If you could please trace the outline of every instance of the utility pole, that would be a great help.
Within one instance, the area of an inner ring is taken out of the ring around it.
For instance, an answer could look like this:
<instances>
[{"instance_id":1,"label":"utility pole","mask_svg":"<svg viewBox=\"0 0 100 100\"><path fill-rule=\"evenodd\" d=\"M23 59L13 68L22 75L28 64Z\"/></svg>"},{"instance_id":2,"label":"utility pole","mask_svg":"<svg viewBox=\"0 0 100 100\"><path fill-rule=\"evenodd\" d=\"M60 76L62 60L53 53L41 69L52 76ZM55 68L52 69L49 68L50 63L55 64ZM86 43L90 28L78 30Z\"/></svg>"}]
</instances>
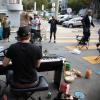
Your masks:
<instances>
[{"instance_id":1,"label":"utility pole","mask_svg":"<svg viewBox=\"0 0 100 100\"><path fill-rule=\"evenodd\" d=\"M34 11L36 11L36 2L34 2Z\"/></svg>"},{"instance_id":2,"label":"utility pole","mask_svg":"<svg viewBox=\"0 0 100 100\"><path fill-rule=\"evenodd\" d=\"M57 18L58 17L59 7L59 0L56 0L55 3L55 17Z\"/></svg>"}]
</instances>

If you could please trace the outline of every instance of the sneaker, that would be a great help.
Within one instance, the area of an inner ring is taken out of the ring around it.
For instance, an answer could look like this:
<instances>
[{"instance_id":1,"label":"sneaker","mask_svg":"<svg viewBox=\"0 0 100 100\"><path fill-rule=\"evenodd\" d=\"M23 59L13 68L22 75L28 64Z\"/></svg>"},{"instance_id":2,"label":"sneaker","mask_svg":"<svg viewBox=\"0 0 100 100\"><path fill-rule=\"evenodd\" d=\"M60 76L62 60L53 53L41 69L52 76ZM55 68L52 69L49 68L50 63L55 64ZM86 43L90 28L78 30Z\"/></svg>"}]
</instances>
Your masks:
<instances>
[{"instance_id":1,"label":"sneaker","mask_svg":"<svg viewBox=\"0 0 100 100\"><path fill-rule=\"evenodd\" d=\"M53 42L56 43L56 41Z\"/></svg>"},{"instance_id":2,"label":"sneaker","mask_svg":"<svg viewBox=\"0 0 100 100\"><path fill-rule=\"evenodd\" d=\"M80 41L79 44L82 45L87 45L87 43L85 42Z\"/></svg>"},{"instance_id":3,"label":"sneaker","mask_svg":"<svg viewBox=\"0 0 100 100\"><path fill-rule=\"evenodd\" d=\"M99 47L100 43L97 43L96 46Z\"/></svg>"},{"instance_id":4,"label":"sneaker","mask_svg":"<svg viewBox=\"0 0 100 100\"><path fill-rule=\"evenodd\" d=\"M49 43L51 42L50 40Z\"/></svg>"}]
</instances>

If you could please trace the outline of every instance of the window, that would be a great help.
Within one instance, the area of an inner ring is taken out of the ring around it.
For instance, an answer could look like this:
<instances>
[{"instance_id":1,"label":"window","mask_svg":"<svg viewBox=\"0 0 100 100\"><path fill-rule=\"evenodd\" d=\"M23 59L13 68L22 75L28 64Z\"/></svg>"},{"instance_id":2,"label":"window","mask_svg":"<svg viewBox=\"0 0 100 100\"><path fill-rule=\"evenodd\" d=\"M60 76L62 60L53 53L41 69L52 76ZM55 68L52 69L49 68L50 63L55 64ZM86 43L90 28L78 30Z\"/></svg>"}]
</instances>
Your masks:
<instances>
[{"instance_id":1,"label":"window","mask_svg":"<svg viewBox=\"0 0 100 100\"><path fill-rule=\"evenodd\" d=\"M20 2L20 0L9 0L9 4L19 4Z\"/></svg>"}]
</instances>

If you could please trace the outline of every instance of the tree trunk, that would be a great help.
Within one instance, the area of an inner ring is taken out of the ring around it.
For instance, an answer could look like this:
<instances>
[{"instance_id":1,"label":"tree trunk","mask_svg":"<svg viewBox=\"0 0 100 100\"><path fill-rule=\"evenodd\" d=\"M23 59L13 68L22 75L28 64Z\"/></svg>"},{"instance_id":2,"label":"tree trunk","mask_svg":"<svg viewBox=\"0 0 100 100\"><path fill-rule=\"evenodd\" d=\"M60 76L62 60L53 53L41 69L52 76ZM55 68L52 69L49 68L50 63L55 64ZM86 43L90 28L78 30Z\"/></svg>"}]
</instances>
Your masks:
<instances>
[{"instance_id":1,"label":"tree trunk","mask_svg":"<svg viewBox=\"0 0 100 100\"><path fill-rule=\"evenodd\" d=\"M100 0L92 0L91 4L91 8L92 8L96 15L96 18L99 19L100 19Z\"/></svg>"}]
</instances>

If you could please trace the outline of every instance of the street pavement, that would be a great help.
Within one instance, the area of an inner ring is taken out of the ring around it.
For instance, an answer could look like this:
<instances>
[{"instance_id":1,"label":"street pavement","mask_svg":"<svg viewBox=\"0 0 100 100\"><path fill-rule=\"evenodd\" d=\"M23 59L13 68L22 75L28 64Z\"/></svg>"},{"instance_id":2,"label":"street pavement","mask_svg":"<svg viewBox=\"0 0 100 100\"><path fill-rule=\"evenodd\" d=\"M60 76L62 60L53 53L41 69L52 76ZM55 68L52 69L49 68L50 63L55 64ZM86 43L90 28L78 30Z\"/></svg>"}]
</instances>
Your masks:
<instances>
[{"instance_id":1,"label":"street pavement","mask_svg":"<svg viewBox=\"0 0 100 100\"><path fill-rule=\"evenodd\" d=\"M85 76L85 73L87 68L91 69L92 73L91 78L89 79L85 79L84 77L75 79L75 81L70 84L70 92L73 96L74 95L76 91L80 91L84 93L85 95L85 99L79 99L82 100L100 100L100 74L95 73L98 71L100 71L100 63L94 64L92 64L87 61L83 59L83 57L90 56L98 56L99 54L96 48L92 49L85 50L81 50L81 53L79 54L75 54L71 53L71 50L66 48L68 46L77 46L76 35L82 35L82 28L66 28L59 25L58 25L57 29L58 28L56 35L57 39L56 38L56 43L54 43L53 37L51 43L47 43L49 42L49 29L50 27L47 21L43 20L40 21L42 22L41 29L41 34L43 35L43 39L41 43L42 45L42 51L44 51L46 49L48 52L48 54L55 54L59 56L65 57L70 63L71 64L71 68L77 69L77 70L81 71L82 75ZM96 22L95 21L95 26L93 29L91 26L91 35L90 39L89 46L95 46L95 45L98 41L98 36L97 32L100 27L100 24ZM15 40L16 34L16 29L13 29L10 36L10 42L4 42L2 39L0 42L0 46L4 46L4 48L8 48L10 44L14 43L17 41ZM48 76L46 76L49 81L52 81L52 79L47 75L48 73L45 74ZM57 92L52 91L52 96L55 96ZM51 75L49 72L49 76L50 75L52 76L52 72ZM46 99L42 98L44 99L42 100L48 100ZM49 100L53 100L52 98ZM40 93L39 95L41 95ZM47 96L47 93L46 94Z\"/></svg>"}]
</instances>

